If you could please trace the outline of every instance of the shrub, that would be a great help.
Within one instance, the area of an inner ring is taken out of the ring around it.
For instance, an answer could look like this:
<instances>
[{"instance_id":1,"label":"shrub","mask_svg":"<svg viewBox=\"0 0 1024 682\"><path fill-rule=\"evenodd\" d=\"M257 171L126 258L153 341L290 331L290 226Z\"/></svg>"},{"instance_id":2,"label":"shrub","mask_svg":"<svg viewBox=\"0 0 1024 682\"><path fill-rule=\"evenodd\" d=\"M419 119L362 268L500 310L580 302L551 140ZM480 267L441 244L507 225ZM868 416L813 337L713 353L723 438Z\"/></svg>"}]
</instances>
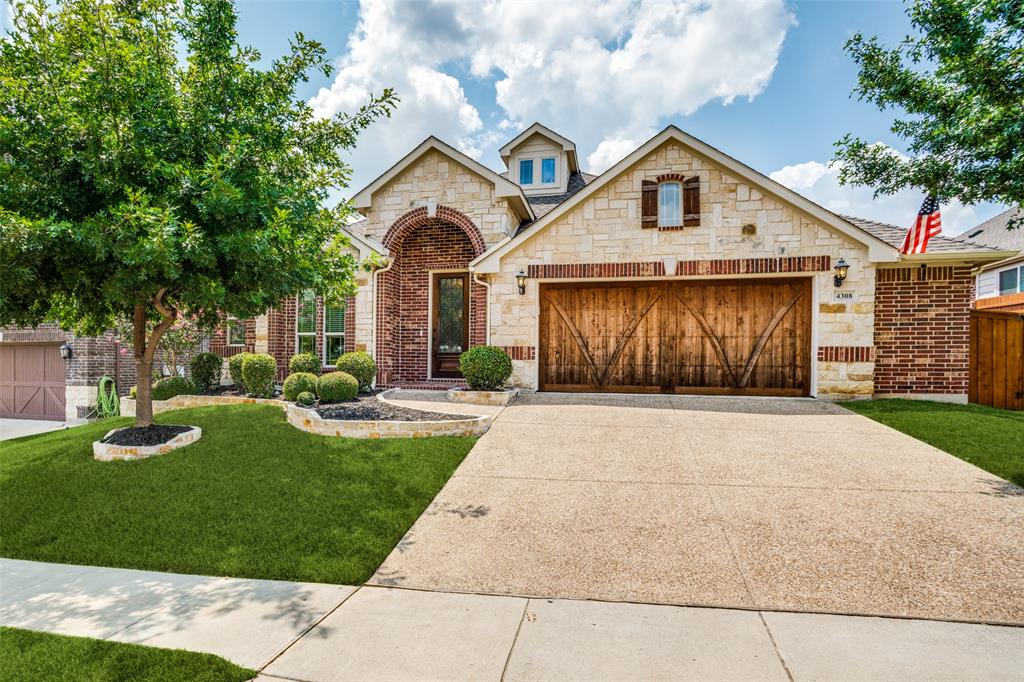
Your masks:
<instances>
[{"instance_id":1,"label":"shrub","mask_svg":"<svg viewBox=\"0 0 1024 682\"><path fill-rule=\"evenodd\" d=\"M243 362L254 354L244 351L231 356L228 360L229 374L235 386L244 392L246 389L242 372Z\"/></svg>"},{"instance_id":2,"label":"shrub","mask_svg":"<svg viewBox=\"0 0 1024 682\"><path fill-rule=\"evenodd\" d=\"M196 355L190 362L190 371L192 380L200 391L208 391L214 389L219 385L222 366L222 358L214 353L204 352Z\"/></svg>"},{"instance_id":3,"label":"shrub","mask_svg":"<svg viewBox=\"0 0 1024 682\"><path fill-rule=\"evenodd\" d=\"M336 371L323 374L317 381L317 393L322 403L331 403L354 399L358 395L359 387L358 381L351 375L345 372Z\"/></svg>"},{"instance_id":4,"label":"shrub","mask_svg":"<svg viewBox=\"0 0 1024 682\"><path fill-rule=\"evenodd\" d=\"M132 399L136 399L137 395L137 385L135 385L130 388L129 393L129 397Z\"/></svg>"},{"instance_id":5,"label":"shrub","mask_svg":"<svg viewBox=\"0 0 1024 682\"><path fill-rule=\"evenodd\" d=\"M296 401L298 396L302 393L315 392L317 383L317 375L306 372L296 372L289 375L285 380L283 384L283 394L286 399L292 401Z\"/></svg>"},{"instance_id":6,"label":"shrub","mask_svg":"<svg viewBox=\"0 0 1024 682\"><path fill-rule=\"evenodd\" d=\"M310 373L316 375L320 375L322 368L320 357L312 353L300 353L292 356L289 360L288 367L290 373Z\"/></svg>"},{"instance_id":7,"label":"shrub","mask_svg":"<svg viewBox=\"0 0 1024 682\"><path fill-rule=\"evenodd\" d=\"M196 385L189 379L184 377L167 377L156 382L152 388L152 396L153 400L167 400L177 395L188 395L197 393Z\"/></svg>"},{"instance_id":8,"label":"shrub","mask_svg":"<svg viewBox=\"0 0 1024 682\"><path fill-rule=\"evenodd\" d=\"M242 378L247 393L260 398L269 398L273 396L277 371L277 365L275 360L272 356L265 354L251 354L242 362Z\"/></svg>"},{"instance_id":9,"label":"shrub","mask_svg":"<svg viewBox=\"0 0 1024 682\"><path fill-rule=\"evenodd\" d=\"M501 387L512 374L512 365L510 357L501 348L494 346L478 346L461 353L459 360L460 370L470 387L475 390L494 390Z\"/></svg>"},{"instance_id":10,"label":"shrub","mask_svg":"<svg viewBox=\"0 0 1024 682\"><path fill-rule=\"evenodd\" d=\"M307 391L303 391L297 395L296 401L299 405L306 406L306 407L311 406L315 403L316 397L313 392Z\"/></svg>"},{"instance_id":11,"label":"shrub","mask_svg":"<svg viewBox=\"0 0 1024 682\"><path fill-rule=\"evenodd\" d=\"M337 371L346 372L357 379L360 391L367 391L372 387L374 379L377 373L377 367L374 360L368 353L357 351L343 354L335 362Z\"/></svg>"}]
</instances>

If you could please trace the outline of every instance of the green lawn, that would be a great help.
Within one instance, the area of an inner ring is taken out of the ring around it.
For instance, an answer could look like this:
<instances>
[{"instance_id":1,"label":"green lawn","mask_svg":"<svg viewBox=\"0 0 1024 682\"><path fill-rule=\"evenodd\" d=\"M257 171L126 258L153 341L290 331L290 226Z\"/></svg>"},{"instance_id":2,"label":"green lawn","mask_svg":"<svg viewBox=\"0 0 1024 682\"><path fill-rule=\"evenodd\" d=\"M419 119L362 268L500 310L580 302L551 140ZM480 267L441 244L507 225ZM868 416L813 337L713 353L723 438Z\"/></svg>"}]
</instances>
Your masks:
<instances>
[{"instance_id":1,"label":"green lawn","mask_svg":"<svg viewBox=\"0 0 1024 682\"><path fill-rule=\"evenodd\" d=\"M3 510L0 557L211 575L357 584L365 581L427 506L475 442L475 438L437 438L364 440L322 437L297 430L286 423L282 410L276 406L239 405L197 408L160 414L155 421L201 426L201 441L169 454L134 462L100 463L92 458L91 443L111 428L129 423L125 418L0 443L0 504Z\"/></svg>"},{"instance_id":2,"label":"green lawn","mask_svg":"<svg viewBox=\"0 0 1024 682\"><path fill-rule=\"evenodd\" d=\"M41 680L87 681L92 682L176 682L240 682L254 678L256 671L242 668L214 655L120 643L80 637L70 637L10 628L0 627L0 679L10 682L37 682Z\"/></svg>"},{"instance_id":3,"label":"green lawn","mask_svg":"<svg viewBox=\"0 0 1024 682\"><path fill-rule=\"evenodd\" d=\"M898 399L844 402L843 406L930 444L1020 486L1024 486L1024 413L981 406Z\"/></svg>"}]
</instances>

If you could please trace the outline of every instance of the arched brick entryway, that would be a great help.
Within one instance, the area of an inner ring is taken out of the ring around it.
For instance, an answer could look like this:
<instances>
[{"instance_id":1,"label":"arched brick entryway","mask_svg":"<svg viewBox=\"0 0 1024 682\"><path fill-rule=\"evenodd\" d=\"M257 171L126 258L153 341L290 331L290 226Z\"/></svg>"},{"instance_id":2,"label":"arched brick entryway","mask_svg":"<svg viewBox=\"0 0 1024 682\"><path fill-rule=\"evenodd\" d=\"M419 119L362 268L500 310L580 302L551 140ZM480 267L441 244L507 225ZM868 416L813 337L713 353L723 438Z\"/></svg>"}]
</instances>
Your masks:
<instances>
[{"instance_id":1,"label":"arched brick entryway","mask_svg":"<svg viewBox=\"0 0 1024 682\"><path fill-rule=\"evenodd\" d=\"M466 215L449 207L439 206L432 217L425 206L408 212L395 221L382 241L389 250L393 261L390 269L379 276L377 338L378 383L385 385L414 385L432 380L430 364L432 346L430 296L431 272L468 270L469 263L487 249L480 231ZM486 288L471 281L469 291L469 346L484 344L486 336Z\"/></svg>"}]
</instances>

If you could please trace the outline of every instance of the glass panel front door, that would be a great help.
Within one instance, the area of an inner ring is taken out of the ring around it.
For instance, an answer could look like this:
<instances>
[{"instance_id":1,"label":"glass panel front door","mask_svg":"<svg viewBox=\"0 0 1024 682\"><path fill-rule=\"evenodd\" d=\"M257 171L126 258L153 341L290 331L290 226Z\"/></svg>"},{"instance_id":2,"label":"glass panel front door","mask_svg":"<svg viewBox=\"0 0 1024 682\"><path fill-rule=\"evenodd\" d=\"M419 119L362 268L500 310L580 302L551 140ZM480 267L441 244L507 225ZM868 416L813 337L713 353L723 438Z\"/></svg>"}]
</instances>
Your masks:
<instances>
[{"instance_id":1,"label":"glass panel front door","mask_svg":"<svg viewBox=\"0 0 1024 682\"><path fill-rule=\"evenodd\" d=\"M434 326L433 361L433 377L459 377L458 357L468 346L468 307L469 281L467 273L439 273L434 275L434 305L433 318Z\"/></svg>"}]
</instances>

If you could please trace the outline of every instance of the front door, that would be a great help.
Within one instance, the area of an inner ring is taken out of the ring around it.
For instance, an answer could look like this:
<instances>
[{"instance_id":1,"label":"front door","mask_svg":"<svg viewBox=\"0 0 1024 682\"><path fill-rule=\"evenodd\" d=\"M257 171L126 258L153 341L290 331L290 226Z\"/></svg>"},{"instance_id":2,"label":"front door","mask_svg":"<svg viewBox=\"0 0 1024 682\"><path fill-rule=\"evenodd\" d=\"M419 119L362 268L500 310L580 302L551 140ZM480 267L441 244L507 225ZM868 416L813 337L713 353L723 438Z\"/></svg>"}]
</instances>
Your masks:
<instances>
[{"instance_id":1,"label":"front door","mask_svg":"<svg viewBox=\"0 0 1024 682\"><path fill-rule=\"evenodd\" d=\"M459 355L468 348L469 338L469 273L435 273L433 277L432 346L432 376L442 378L457 378L462 376L459 367Z\"/></svg>"}]
</instances>

